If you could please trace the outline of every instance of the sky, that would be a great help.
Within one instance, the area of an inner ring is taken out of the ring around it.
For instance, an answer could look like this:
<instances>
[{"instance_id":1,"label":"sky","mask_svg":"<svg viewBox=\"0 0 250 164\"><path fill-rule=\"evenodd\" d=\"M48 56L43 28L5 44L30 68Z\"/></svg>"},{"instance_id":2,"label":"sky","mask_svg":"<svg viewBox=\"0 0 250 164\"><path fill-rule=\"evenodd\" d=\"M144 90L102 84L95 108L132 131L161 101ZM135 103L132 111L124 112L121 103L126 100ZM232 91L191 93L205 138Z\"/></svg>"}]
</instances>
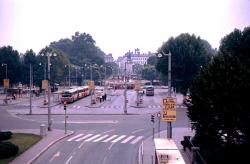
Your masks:
<instances>
[{"instance_id":1,"label":"sky","mask_svg":"<svg viewBox=\"0 0 250 164\"><path fill-rule=\"evenodd\" d=\"M218 48L222 37L231 32L236 28L242 30L247 26L250 26L250 0L0 0L0 47L10 45L15 49L22 53L29 49L33 49L37 53L43 48L52 42L57 41L63 38L70 38L78 31L81 33L85 32L90 34L96 42L96 45L107 54L111 52L116 60L118 56L123 56L126 52L139 48L143 53L152 52L156 52L159 47L171 37L175 37L182 33L194 34L206 40L211 44L213 48Z\"/></svg>"}]
</instances>

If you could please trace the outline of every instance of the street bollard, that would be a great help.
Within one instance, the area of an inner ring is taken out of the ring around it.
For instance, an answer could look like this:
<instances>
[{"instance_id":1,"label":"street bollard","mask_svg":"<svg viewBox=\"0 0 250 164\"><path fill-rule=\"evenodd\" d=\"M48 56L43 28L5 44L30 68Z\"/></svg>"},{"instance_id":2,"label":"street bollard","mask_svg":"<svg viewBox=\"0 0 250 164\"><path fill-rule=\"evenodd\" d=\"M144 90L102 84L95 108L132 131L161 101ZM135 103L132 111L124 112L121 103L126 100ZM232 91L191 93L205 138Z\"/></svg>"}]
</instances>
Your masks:
<instances>
[{"instance_id":1,"label":"street bollard","mask_svg":"<svg viewBox=\"0 0 250 164\"><path fill-rule=\"evenodd\" d=\"M46 128L45 124L41 124L40 127L40 136L44 137L45 135L46 137Z\"/></svg>"}]
</instances>

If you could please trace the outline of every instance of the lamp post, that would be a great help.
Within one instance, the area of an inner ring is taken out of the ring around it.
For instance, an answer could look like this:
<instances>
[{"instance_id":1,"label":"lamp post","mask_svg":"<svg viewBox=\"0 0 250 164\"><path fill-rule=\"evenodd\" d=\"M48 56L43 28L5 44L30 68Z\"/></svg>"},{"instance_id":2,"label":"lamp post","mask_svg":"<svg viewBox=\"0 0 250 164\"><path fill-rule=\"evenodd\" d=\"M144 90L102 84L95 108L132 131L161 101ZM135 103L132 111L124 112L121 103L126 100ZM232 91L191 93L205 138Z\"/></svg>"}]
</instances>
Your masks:
<instances>
[{"instance_id":1,"label":"lamp post","mask_svg":"<svg viewBox=\"0 0 250 164\"><path fill-rule=\"evenodd\" d=\"M158 57L167 56L168 56L168 97L171 97L171 52L170 52L167 54L165 54L162 50L162 52L157 54ZM171 122L167 122L167 138L172 138L172 124Z\"/></svg>"},{"instance_id":2,"label":"lamp post","mask_svg":"<svg viewBox=\"0 0 250 164\"><path fill-rule=\"evenodd\" d=\"M5 66L5 77L7 80L7 64L5 63L3 63L2 66Z\"/></svg>"},{"instance_id":3,"label":"lamp post","mask_svg":"<svg viewBox=\"0 0 250 164\"><path fill-rule=\"evenodd\" d=\"M70 64L68 65L65 65L66 68L68 66L69 70L68 71L69 80L68 78L69 83L68 84L70 89L71 84L70 77L71 74L70 69Z\"/></svg>"},{"instance_id":4,"label":"lamp post","mask_svg":"<svg viewBox=\"0 0 250 164\"><path fill-rule=\"evenodd\" d=\"M125 82L124 97L124 114L127 114L127 83L126 74L126 70L127 60L125 63L125 70L124 74Z\"/></svg>"},{"instance_id":5,"label":"lamp post","mask_svg":"<svg viewBox=\"0 0 250 164\"><path fill-rule=\"evenodd\" d=\"M2 66L5 66L5 78L7 81L7 64L5 63L3 63ZM6 102L7 100L7 88L5 88L4 91L6 94Z\"/></svg>"},{"instance_id":6,"label":"lamp post","mask_svg":"<svg viewBox=\"0 0 250 164\"><path fill-rule=\"evenodd\" d=\"M56 56L56 54L54 53L49 53L51 52L44 54L40 54L43 56L47 56L48 64L47 63L48 67L48 131L49 131L53 130L51 128L52 124L51 115L50 96L51 92L50 85L51 76L50 78L50 63L51 65L50 58L52 56Z\"/></svg>"},{"instance_id":7,"label":"lamp post","mask_svg":"<svg viewBox=\"0 0 250 164\"><path fill-rule=\"evenodd\" d=\"M46 97L46 89L44 89L44 104L45 106L47 102ZM46 80L46 62L44 65L44 80ZM39 65L42 65L42 63L39 63Z\"/></svg>"},{"instance_id":8,"label":"lamp post","mask_svg":"<svg viewBox=\"0 0 250 164\"><path fill-rule=\"evenodd\" d=\"M29 89L30 95L30 99L29 97L30 103L30 108L29 113L31 116L32 112L32 80L33 82L32 75L32 66L30 63L30 91Z\"/></svg>"}]
</instances>

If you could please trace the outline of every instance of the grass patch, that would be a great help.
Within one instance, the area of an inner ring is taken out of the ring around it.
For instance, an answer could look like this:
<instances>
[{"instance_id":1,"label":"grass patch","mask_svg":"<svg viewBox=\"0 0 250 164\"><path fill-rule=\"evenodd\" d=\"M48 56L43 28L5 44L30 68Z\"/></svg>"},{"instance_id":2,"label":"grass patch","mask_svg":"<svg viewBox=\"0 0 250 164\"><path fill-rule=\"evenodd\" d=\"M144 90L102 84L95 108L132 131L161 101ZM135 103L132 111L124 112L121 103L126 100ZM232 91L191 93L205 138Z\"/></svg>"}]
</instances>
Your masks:
<instances>
[{"instance_id":1,"label":"grass patch","mask_svg":"<svg viewBox=\"0 0 250 164\"><path fill-rule=\"evenodd\" d=\"M24 152L36 143L41 140L42 137L38 135L25 133L13 133L12 137L8 140L3 141L3 142L7 141L11 142L19 147L19 151L17 155L13 157L5 159L0 159L0 164L7 164L11 161L13 160L18 156Z\"/></svg>"}]
</instances>

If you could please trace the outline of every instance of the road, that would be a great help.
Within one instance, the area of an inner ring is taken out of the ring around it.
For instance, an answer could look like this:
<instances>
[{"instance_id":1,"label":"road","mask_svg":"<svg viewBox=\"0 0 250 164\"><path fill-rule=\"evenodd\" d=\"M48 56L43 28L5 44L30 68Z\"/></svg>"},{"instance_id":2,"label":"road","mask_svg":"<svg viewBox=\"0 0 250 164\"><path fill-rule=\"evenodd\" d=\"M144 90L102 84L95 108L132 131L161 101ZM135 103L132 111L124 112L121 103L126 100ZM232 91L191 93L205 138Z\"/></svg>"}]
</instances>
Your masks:
<instances>
[{"instance_id":1,"label":"road","mask_svg":"<svg viewBox=\"0 0 250 164\"><path fill-rule=\"evenodd\" d=\"M166 90L156 89L155 96L143 96L143 108L134 108L136 97L135 91L128 91L128 111L129 115L123 115L123 106L124 100L122 91L116 91L115 96L110 96L111 100L104 103L98 108L89 108L90 98L88 97L68 105L66 110L69 114L67 129L75 131L74 135L68 137L62 140L49 149L36 160L35 164L52 163L58 164L59 163L72 164L76 163L87 164L117 164L115 163L127 164L136 163L138 148L142 141L152 135L152 129L153 125L150 119L151 113L155 113L161 110L161 100L163 96L167 94ZM17 128L23 126L27 126L27 128L37 127L42 123L47 123L47 117L46 112L47 108L40 108L38 102L34 101L33 111L34 115L17 115L21 120L15 118L14 122L19 124ZM51 128L64 129L64 113L62 104L52 108L52 112L53 124ZM177 121L173 123L173 127L188 127L188 121L185 108L177 108ZM13 114L18 110L26 110L27 112L27 107L20 108L18 109L14 107L9 107L9 112ZM161 122L160 130L166 130L166 123ZM158 119L156 116L155 124L156 132L158 129ZM3 126L8 129L8 124ZM6 119L14 119L10 117Z\"/></svg>"}]
</instances>

